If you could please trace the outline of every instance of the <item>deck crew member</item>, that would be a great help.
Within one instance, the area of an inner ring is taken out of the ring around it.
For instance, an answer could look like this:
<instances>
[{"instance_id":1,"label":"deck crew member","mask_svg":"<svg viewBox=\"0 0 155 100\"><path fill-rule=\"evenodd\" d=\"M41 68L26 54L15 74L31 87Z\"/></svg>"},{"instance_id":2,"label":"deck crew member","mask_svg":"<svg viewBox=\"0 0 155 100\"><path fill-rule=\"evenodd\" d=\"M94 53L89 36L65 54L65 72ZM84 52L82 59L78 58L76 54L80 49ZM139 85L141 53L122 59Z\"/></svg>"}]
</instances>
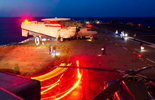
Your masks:
<instances>
[{"instance_id":1,"label":"deck crew member","mask_svg":"<svg viewBox=\"0 0 155 100\"><path fill-rule=\"evenodd\" d=\"M52 47L50 43L49 48L49 53L51 56L52 52Z\"/></svg>"},{"instance_id":2,"label":"deck crew member","mask_svg":"<svg viewBox=\"0 0 155 100\"><path fill-rule=\"evenodd\" d=\"M136 37L136 33L134 33L134 40Z\"/></svg>"},{"instance_id":3,"label":"deck crew member","mask_svg":"<svg viewBox=\"0 0 155 100\"><path fill-rule=\"evenodd\" d=\"M56 46L54 45L52 49L53 56L54 55L56 55Z\"/></svg>"}]
</instances>

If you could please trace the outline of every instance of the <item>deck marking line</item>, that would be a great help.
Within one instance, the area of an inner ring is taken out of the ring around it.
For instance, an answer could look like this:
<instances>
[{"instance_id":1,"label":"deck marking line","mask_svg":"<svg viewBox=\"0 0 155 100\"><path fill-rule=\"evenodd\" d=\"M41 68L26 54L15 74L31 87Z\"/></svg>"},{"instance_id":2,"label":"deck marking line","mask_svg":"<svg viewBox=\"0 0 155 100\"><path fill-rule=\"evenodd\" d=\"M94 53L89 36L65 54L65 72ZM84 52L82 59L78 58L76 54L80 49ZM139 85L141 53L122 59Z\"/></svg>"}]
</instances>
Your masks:
<instances>
[{"instance_id":1,"label":"deck marking line","mask_svg":"<svg viewBox=\"0 0 155 100\"><path fill-rule=\"evenodd\" d=\"M138 57L139 54L132 51L128 49L122 45L117 44L113 42L114 44L119 46L125 49L126 50L130 51L132 53L137 55ZM142 55L143 58L153 63L155 63L155 61L149 59L143 56ZM108 41L112 42L112 41L108 39ZM148 65L150 65L149 63ZM106 38L105 37L105 39L106 39Z\"/></svg>"},{"instance_id":2,"label":"deck marking line","mask_svg":"<svg viewBox=\"0 0 155 100\"><path fill-rule=\"evenodd\" d=\"M128 50L126 47L123 47L123 49Z\"/></svg>"},{"instance_id":3,"label":"deck marking line","mask_svg":"<svg viewBox=\"0 0 155 100\"><path fill-rule=\"evenodd\" d=\"M153 63L155 63L154 61L147 58L146 57L147 60Z\"/></svg>"}]
</instances>

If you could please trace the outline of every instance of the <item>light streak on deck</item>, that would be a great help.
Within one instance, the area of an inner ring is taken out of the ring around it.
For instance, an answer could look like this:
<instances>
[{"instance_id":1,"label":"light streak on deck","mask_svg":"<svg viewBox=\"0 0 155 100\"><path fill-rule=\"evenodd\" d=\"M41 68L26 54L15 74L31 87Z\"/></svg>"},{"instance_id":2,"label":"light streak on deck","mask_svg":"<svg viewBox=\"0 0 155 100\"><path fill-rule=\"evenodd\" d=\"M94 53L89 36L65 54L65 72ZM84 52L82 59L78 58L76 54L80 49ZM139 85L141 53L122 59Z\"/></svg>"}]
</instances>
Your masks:
<instances>
[{"instance_id":1,"label":"light streak on deck","mask_svg":"<svg viewBox=\"0 0 155 100\"><path fill-rule=\"evenodd\" d=\"M44 81L52 78L61 74L67 70L69 68L56 68L50 72L47 73L40 76L35 77L31 77L31 79L35 79L40 81ZM61 64L60 65L60 66L64 66L64 63L63 63ZM69 66L71 64L66 65Z\"/></svg>"},{"instance_id":2,"label":"light streak on deck","mask_svg":"<svg viewBox=\"0 0 155 100\"><path fill-rule=\"evenodd\" d=\"M61 99L67 95L71 92L77 87L80 82L82 75L80 73L79 68L77 68L78 80L69 90L69 91L66 92L66 93L61 96L56 98L55 100L57 100ZM77 59L76 64L77 62L77 67L79 67L79 61Z\"/></svg>"},{"instance_id":3,"label":"light streak on deck","mask_svg":"<svg viewBox=\"0 0 155 100\"><path fill-rule=\"evenodd\" d=\"M60 84L58 82L60 82L61 79L64 74L61 75L60 78L54 83L47 86L41 87L41 89L45 89L45 90L41 91L41 95L50 90L56 86ZM45 88L46 88L46 89Z\"/></svg>"},{"instance_id":4,"label":"light streak on deck","mask_svg":"<svg viewBox=\"0 0 155 100\"><path fill-rule=\"evenodd\" d=\"M73 91L79 84L82 76L80 73L79 68L77 68L77 73L78 79L74 85L69 89L60 93L56 95L44 98L42 98L42 100L46 100L49 99L47 100L51 99L54 100L52 99L57 100L59 100L63 98ZM79 67L79 61L76 61L77 67ZM60 96L59 97L59 95L60 95Z\"/></svg>"}]
</instances>

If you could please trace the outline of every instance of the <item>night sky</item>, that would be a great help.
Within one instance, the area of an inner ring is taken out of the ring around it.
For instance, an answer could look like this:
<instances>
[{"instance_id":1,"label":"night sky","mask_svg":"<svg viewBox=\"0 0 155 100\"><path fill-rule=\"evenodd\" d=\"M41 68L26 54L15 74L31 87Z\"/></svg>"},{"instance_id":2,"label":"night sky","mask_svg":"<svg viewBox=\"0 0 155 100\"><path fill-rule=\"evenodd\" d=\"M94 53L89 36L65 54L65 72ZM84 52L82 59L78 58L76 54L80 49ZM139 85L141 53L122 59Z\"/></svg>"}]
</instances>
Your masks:
<instances>
[{"instance_id":1,"label":"night sky","mask_svg":"<svg viewBox=\"0 0 155 100\"><path fill-rule=\"evenodd\" d=\"M1 0L0 3L0 17L19 17L23 16L36 17L155 17L155 0Z\"/></svg>"}]
</instances>

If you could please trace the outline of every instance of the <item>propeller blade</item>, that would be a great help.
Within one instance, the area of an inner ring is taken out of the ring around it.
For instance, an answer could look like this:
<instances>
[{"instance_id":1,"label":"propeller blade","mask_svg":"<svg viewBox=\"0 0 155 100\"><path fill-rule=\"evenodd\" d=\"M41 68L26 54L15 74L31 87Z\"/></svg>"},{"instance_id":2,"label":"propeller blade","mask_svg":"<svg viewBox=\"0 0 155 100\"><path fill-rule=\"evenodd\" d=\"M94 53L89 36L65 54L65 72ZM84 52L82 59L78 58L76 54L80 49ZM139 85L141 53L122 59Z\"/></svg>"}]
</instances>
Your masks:
<instances>
[{"instance_id":1,"label":"propeller blade","mask_svg":"<svg viewBox=\"0 0 155 100\"><path fill-rule=\"evenodd\" d=\"M150 66L148 67L143 67L137 70L136 72L137 74L142 71L152 68L155 68L155 66Z\"/></svg>"},{"instance_id":2,"label":"propeller blade","mask_svg":"<svg viewBox=\"0 0 155 100\"><path fill-rule=\"evenodd\" d=\"M109 86L104 90L100 92L97 96L96 96L91 100L105 100L112 96L120 87L120 82L123 80L121 79L119 80L118 80Z\"/></svg>"},{"instance_id":3,"label":"propeller blade","mask_svg":"<svg viewBox=\"0 0 155 100\"><path fill-rule=\"evenodd\" d=\"M79 66L81 67L73 66L55 66L53 67L66 68L77 68L90 70L101 71L105 71L118 72L119 74L119 71L115 70L105 69L99 68L89 67L85 67Z\"/></svg>"}]
</instances>

